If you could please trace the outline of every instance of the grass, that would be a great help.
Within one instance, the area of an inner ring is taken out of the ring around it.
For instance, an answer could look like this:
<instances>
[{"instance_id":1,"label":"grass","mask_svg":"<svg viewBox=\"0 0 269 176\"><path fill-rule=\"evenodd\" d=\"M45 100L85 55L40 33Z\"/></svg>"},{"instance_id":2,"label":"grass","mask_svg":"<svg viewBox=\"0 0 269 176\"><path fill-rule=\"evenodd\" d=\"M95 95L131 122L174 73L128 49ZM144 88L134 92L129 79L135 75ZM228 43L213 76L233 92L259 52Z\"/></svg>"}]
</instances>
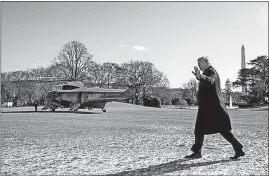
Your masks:
<instances>
[{"instance_id":1,"label":"grass","mask_svg":"<svg viewBox=\"0 0 269 176\"><path fill-rule=\"evenodd\" d=\"M246 156L236 161L228 160L234 153L230 144L218 134L206 136L202 152L203 158L195 160L183 160L184 155L191 153L190 148L194 140L193 132L197 110L184 109L152 108L119 103L108 103L106 114L95 108L92 112L84 110L79 113L72 113L56 111L56 113L46 112L32 112L35 107L13 108L7 108L1 109L7 113L2 113L1 136L2 166L1 175L135 175L139 176L144 175L267 175L268 171L268 111L229 110L230 116L235 137L244 145Z\"/></svg>"}]
</instances>

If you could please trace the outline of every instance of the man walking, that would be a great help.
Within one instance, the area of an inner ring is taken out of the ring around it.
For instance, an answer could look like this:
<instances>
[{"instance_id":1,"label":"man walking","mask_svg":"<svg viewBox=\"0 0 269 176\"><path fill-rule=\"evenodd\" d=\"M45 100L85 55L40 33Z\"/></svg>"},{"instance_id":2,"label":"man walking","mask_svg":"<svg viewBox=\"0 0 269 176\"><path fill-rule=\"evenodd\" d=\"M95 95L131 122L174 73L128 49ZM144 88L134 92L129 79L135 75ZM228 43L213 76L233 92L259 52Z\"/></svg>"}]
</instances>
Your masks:
<instances>
[{"instance_id":1,"label":"man walking","mask_svg":"<svg viewBox=\"0 0 269 176\"><path fill-rule=\"evenodd\" d=\"M241 143L234 137L231 131L232 130L231 125L230 119L225 105L224 99L222 95L219 76L217 72L210 64L207 57L201 57L196 61L198 61L198 65L203 74L201 74L198 68L194 66L194 72L192 72L196 77L199 81L198 100L198 112L196 120L195 129L195 143L191 149L194 152L190 155L185 156L185 158L202 158L201 151L204 139L204 135L219 133L230 143L231 143L236 154L230 159L237 159L245 154L242 149L243 147Z\"/></svg>"}]
</instances>

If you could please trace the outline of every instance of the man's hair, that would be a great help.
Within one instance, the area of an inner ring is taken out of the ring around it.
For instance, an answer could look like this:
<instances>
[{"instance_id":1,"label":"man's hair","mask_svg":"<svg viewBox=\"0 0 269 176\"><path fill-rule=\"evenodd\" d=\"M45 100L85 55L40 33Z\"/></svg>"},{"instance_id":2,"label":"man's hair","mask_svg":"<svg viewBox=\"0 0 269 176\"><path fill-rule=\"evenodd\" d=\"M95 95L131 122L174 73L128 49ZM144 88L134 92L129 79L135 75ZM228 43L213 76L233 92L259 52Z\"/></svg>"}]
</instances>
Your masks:
<instances>
[{"instance_id":1,"label":"man's hair","mask_svg":"<svg viewBox=\"0 0 269 176\"><path fill-rule=\"evenodd\" d=\"M199 60L196 61L200 62L198 61L203 61L208 64L210 64L207 56L203 56L197 59Z\"/></svg>"}]
</instances>

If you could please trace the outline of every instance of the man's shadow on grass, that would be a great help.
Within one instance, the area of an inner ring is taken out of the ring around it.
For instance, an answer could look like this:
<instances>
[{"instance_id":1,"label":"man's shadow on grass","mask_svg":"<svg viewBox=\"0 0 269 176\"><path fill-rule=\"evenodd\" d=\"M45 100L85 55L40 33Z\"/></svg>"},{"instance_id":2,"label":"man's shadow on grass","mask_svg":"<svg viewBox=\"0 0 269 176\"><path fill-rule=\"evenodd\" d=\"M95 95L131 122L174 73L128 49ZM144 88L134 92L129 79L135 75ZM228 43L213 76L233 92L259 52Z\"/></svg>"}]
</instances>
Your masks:
<instances>
[{"instance_id":1,"label":"man's shadow on grass","mask_svg":"<svg viewBox=\"0 0 269 176\"><path fill-rule=\"evenodd\" d=\"M190 160L191 159L181 159L177 160L162 164L158 165L150 166L147 168L143 168L135 170L129 171L125 171L113 174L108 174L103 176L132 176L151 175L161 175L169 173L188 169L192 167L205 166L213 164L223 163L228 162L234 161L236 160L227 159L215 161L200 162L196 163L185 164L181 164L182 162Z\"/></svg>"}]
</instances>

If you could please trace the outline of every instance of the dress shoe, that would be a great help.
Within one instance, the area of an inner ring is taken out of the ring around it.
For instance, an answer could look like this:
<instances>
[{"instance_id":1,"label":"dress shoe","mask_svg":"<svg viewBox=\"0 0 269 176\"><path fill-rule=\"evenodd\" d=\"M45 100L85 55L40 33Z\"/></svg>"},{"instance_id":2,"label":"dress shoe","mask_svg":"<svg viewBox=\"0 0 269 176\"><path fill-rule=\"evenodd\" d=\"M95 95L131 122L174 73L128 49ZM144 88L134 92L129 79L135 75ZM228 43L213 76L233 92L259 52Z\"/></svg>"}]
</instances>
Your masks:
<instances>
[{"instance_id":1,"label":"dress shoe","mask_svg":"<svg viewBox=\"0 0 269 176\"><path fill-rule=\"evenodd\" d=\"M201 153L193 153L190 155L186 155L185 158L191 159L195 159L202 158L202 157Z\"/></svg>"},{"instance_id":2,"label":"dress shoe","mask_svg":"<svg viewBox=\"0 0 269 176\"><path fill-rule=\"evenodd\" d=\"M232 157L229 158L231 159L238 159L240 157L244 156L245 154L241 148L239 151L236 151L234 156Z\"/></svg>"}]
</instances>

